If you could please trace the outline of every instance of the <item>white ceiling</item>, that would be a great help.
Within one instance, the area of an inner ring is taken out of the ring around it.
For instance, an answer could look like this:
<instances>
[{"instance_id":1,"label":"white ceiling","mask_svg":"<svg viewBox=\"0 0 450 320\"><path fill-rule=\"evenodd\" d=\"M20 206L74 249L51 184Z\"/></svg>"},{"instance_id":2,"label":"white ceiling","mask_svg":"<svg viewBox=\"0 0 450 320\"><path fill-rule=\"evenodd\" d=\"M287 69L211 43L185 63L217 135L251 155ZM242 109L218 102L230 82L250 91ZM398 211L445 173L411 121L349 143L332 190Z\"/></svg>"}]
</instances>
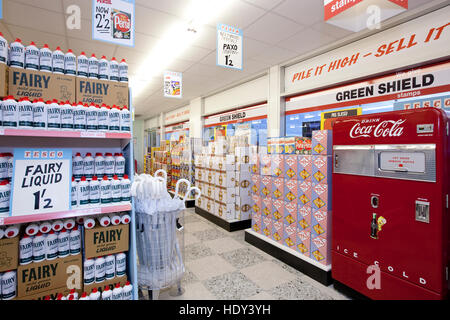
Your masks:
<instances>
[{"instance_id":1,"label":"white ceiling","mask_svg":"<svg viewBox=\"0 0 450 320\"><path fill-rule=\"evenodd\" d=\"M162 73L150 81L145 94L132 101L137 114L147 118L154 116L161 112L166 112L188 104L191 99L207 94L238 81L262 72L271 66L304 54L348 36L350 32L323 22L323 0L235 0L231 6L216 19L200 29L194 45L185 51L180 59L175 60L167 69L173 71L183 72L183 99L163 98ZM3 0L3 20L0 20L0 30L9 42L20 37L25 45L34 40L40 48L46 42L53 49L59 45L64 50L72 49L78 55L82 50L89 54L94 53L98 56L105 55L109 58L113 56L119 59L125 58L129 65L130 76L136 73L139 66L163 34L175 23L183 21L183 14L190 0L136 0L136 27L135 48L122 47L91 40L91 0ZM244 71L239 71L218 67L215 62L216 30L217 23L223 23L241 28L244 34ZM81 7L82 21L80 30L68 30L65 24L66 18L65 9L73 3ZM410 10L426 4L429 0L409 0Z\"/></svg>"}]
</instances>

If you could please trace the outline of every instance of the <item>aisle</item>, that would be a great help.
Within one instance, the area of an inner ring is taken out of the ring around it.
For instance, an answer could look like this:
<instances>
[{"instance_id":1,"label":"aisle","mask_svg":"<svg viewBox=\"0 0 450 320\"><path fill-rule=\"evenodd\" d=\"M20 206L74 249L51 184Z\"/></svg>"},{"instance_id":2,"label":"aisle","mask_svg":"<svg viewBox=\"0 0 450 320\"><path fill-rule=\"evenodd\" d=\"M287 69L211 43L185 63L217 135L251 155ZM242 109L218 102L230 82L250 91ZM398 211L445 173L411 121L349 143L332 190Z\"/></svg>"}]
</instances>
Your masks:
<instances>
[{"instance_id":1,"label":"aisle","mask_svg":"<svg viewBox=\"0 0 450 320\"><path fill-rule=\"evenodd\" d=\"M168 290L160 292L159 300L183 299L190 300L298 300L304 299L313 300L348 299L334 290L332 286L326 287L285 264L254 247L244 241L244 231L229 233L194 213L193 209L187 209L185 217L186 273L183 280L184 294L178 297L171 297Z\"/></svg>"}]
</instances>

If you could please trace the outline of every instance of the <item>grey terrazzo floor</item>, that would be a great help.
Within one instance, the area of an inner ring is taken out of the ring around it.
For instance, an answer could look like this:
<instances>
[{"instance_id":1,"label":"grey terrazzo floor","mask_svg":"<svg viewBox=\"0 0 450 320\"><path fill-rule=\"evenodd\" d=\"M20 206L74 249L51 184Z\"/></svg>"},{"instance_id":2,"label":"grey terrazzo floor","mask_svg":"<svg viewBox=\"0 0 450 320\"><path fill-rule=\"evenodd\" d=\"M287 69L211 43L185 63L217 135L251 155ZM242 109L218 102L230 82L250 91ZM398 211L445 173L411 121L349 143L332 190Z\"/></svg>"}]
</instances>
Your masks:
<instances>
[{"instance_id":1,"label":"grey terrazzo floor","mask_svg":"<svg viewBox=\"0 0 450 320\"><path fill-rule=\"evenodd\" d=\"M185 293L179 296L173 296L173 288L159 291L158 300L309 300L344 300L349 298L334 290L333 286L326 287L291 267L249 244L244 239L244 231L228 232L196 214L191 208L185 211L184 222L185 262L186 272L181 283ZM140 299L149 299L147 291L143 291Z\"/></svg>"}]
</instances>

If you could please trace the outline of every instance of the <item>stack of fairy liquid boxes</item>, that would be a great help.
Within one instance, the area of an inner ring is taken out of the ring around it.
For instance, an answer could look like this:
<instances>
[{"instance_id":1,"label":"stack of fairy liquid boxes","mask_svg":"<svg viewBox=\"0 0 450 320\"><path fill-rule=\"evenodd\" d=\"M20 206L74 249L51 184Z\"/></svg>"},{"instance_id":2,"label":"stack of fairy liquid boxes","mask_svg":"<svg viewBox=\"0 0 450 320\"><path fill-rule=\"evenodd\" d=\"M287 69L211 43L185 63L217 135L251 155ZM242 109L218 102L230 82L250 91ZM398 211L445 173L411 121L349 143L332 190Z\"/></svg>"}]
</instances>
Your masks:
<instances>
[{"instance_id":1,"label":"stack of fairy liquid boxes","mask_svg":"<svg viewBox=\"0 0 450 320\"><path fill-rule=\"evenodd\" d=\"M312 142L308 149L299 150L286 143L285 148L268 148L270 152L265 153L259 152L259 156L252 160L260 162L252 170L251 188L252 192L252 229L293 250L324 265L330 265L331 235L331 222L332 140L332 131L321 130L312 132ZM285 153L271 153L274 151L281 151ZM259 165L259 175L257 169Z\"/></svg>"},{"instance_id":2,"label":"stack of fairy liquid boxes","mask_svg":"<svg viewBox=\"0 0 450 320\"><path fill-rule=\"evenodd\" d=\"M220 217L228 221L239 220L247 220L251 219L250 169L249 156L249 146L236 146L225 139L214 142L209 142L208 147L204 147L201 154L195 154L195 184L201 191L202 195L196 202L196 206L210 213Z\"/></svg>"}]
</instances>

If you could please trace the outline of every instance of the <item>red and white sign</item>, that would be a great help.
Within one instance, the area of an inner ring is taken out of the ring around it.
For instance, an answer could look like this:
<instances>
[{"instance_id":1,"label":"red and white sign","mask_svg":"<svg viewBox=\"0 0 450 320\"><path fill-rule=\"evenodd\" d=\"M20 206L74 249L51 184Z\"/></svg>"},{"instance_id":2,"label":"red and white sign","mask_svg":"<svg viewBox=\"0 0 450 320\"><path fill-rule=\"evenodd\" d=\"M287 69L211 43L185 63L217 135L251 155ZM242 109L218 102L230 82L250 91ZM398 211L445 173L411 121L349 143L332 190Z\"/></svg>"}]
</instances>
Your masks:
<instances>
[{"instance_id":1,"label":"red and white sign","mask_svg":"<svg viewBox=\"0 0 450 320\"><path fill-rule=\"evenodd\" d=\"M165 125L170 124L182 122L188 120L189 120L190 110L190 105L183 107L167 113L165 115Z\"/></svg>"},{"instance_id":2,"label":"red and white sign","mask_svg":"<svg viewBox=\"0 0 450 320\"><path fill-rule=\"evenodd\" d=\"M324 0L324 10L325 8L324 15L325 21L326 21L336 16L344 11L349 9L350 8L363 1L364 0Z\"/></svg>"},{"instance_id":3,"label":"red and white sign","mask_svg":"<svg viewBox=\"0 0 450 320\"><path fill-rule=\"evenodd\" d=\"M421 173L425 173L425 154L422 152L407 153L403 152L382 152L380 155L380 169L389 171L406 170L409 172Z\"/></svg>"},{"instance_id":4,"label":"red and white sign","mask_svg":"<svg viewBox=\"0 0 450 320\"><path fill-rule=\"evenodd\" d=\"M380 137L399 137L404 133L404 129L401 125L406 121L404 120L396 120L398 121L390 120L380 121L380 119L370 119L375 120L368 123L364 123L364 120L355 124L351 129L349 134L351 138L360 138L364 137L368 138L373 137L377 138Z\"/></svg>"},{"instance_id":5,"label":"red and white sign","mask_svg":"<svg viewBox=\"0 0 450 320\"><path fill-rule=\"evenodd\" d=\"M165 131L166 135L168 133L178 132L188 130L190 130L190 124L188 120L187 122L179 123L168 126L165 127Z\"/></svg>"},{"instance_id":6,"label":"red and white sign","mask_svg":"<svg viewBox=\"0 0 450 320\"><path fill-rule=\"evenodd\" d=\"M430 67L414 70L355 84L322 91L288 99L286 103L286 115L309 111L324 110L332 108L344 107L390 100L418 97L424 95L445 92L450 90L450 63L445 63Z\"/></svg>"},{"instance_id":7,"label":"red and white sign","mask_svg":"<svg viewBox=\"0 0 450 320\"><path fill-rule=\"evenodd\" d=\"M285 68L285 94L306 92L369 76L399 69L437 59L445 58L450 56L449 46L450 40L450 5L441 9L371 36L294 65Z\"/></svg>"},{"instance_id":8,"label":"red and white sign","mask_svg":"<svg viewBox=\"0 0 450 320\"><path fill-rule=\"evenodd\" d=\"M205 123L204 127L213 127L213 126L229 124L234 123L251 121L256 120L263 119L267 118L267 104L259 105L241 109L219 114L206 117L204 121Z\"/></svg>"},{"instance_id":9,"label":"red and white sign","mask_svg":"<svg viewBox=\"0 0 450 320\"><path fill-rule=\"evenodd\" d=\"M408 0L324 0L324 17L326 22L354 32L358 32L364 29L377 27L381 22L387 19L399 14L408 9Z\"/></svg>"}]
</instances>

